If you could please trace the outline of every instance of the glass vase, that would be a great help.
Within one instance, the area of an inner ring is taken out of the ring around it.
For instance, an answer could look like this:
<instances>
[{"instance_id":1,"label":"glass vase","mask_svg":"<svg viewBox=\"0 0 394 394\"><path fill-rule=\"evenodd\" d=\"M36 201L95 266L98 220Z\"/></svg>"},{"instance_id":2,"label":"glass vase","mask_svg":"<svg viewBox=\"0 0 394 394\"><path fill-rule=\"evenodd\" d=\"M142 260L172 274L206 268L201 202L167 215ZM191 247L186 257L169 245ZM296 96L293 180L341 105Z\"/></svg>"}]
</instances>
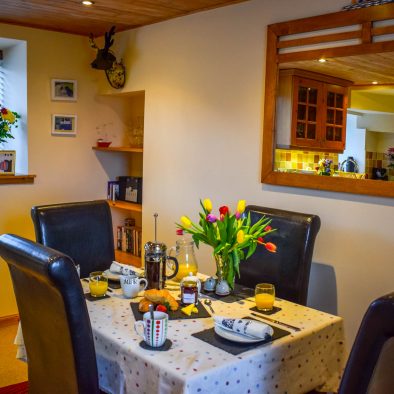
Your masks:
<instances>
[{"instance_id":1,"label":"glass vase","mask_svg":"<svg viewBox=\"0 0 394 394\"><path fill-rule=\"evenodd\" d=\"M218 254L214 254L214 256L216 264L216 269L217 283L215 289L215 293L218 295L224 296L230 294L230 287L227 281L224 277L224 272L226 271L227 267L227 266L230 262L223 259L223 256Z\"/></svg>"}]
</instances>

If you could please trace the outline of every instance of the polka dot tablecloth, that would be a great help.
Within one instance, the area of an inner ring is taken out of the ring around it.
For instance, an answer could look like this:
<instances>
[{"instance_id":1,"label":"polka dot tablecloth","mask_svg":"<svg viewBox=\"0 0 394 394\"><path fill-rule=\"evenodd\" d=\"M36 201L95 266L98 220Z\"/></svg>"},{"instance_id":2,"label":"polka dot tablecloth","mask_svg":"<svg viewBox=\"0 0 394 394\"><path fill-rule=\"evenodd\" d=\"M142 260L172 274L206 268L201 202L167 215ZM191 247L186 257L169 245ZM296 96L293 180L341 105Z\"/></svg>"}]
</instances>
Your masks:
<instances>
[{"instance_id":1,"label":"polka dot tablecloth","mask_svg":"<svg viewBox=\"0 0 394 394\"><path fill-rule=\"evenodd\" d=\"M92 326L97 357L100 387L108 393L176 394L219 393L233 394L250 393L304 393L315 388L324 391L337 391L345 360L344 337L341 318L283 300L277 300L275 305L283 309L271 317L303 329L298 332L291 330L291 334L268 344L258 346L253 349L236 356L230 354L190 335L214 326L213 318L182 320L172 320L168 322L168 337L172 342L172 347L167 351L159 351L145 350L138 345L141 339L134 330L135 320L130 307L130 299L124 299L120 289L112 292L110 298L87 303ZM247 300L229 304L218 301L211 301L216 314L232 317L243 317L249 314L249 308L254 307L254 302Z\"/></svg>"}]
</instances>

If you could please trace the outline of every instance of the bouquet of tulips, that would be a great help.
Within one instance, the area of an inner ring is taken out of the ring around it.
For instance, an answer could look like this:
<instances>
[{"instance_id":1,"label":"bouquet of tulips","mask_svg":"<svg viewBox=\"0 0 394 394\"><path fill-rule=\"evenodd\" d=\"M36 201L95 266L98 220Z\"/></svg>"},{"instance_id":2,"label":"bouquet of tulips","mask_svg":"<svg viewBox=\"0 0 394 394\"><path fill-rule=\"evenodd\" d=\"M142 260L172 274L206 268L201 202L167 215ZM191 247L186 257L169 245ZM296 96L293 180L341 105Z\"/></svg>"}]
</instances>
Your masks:
<instances>
[{"instance_id":1,"label":"bouquet of tulips","mask_svg":"<svg viewBox=\"0 0 394 394\"><path fill-rule=\"evenodd\" d=\"M245 200L239 200L235 213L231 213L228 206L221 206L217 215L212 212L212 204L211 200L207 198L200 202L202 210L199 214L200 219L198 223L192 222L188 216L181 216L180 223L176 225L185 232L191 234L197 248L200 242L204 243L213 247L213 252L217 265L217 275L219 279L224 278L229 284L232 289L234 285L235 274L239 275L239 267L240 261L248 259L256 250L257 244L262 244L269 252L276 253L276 245L270 242L266 242L265 237L270 233L276 230L270 226L271 219L264 217L252 225L250 215L245 215L245 208L246 204Z\"/></svg>"}]
</instances>

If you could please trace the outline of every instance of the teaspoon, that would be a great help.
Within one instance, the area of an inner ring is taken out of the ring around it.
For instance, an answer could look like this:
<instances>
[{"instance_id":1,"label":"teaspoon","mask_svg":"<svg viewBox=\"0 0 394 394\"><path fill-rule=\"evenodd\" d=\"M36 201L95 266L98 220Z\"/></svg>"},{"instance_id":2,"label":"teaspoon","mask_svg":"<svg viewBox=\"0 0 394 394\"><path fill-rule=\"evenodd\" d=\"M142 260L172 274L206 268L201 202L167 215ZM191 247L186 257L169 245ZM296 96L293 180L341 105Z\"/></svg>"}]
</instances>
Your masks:
<instances>
[{"instance_id":1,"label":"teaspoon","mask_svg":"<svg viewBox=\"0 0 394 394\"><path fill-rule=\"evenodd\" d=\"M204 302L204 304L208 306L213 314L214 312L215 314L215 312L211 305L212 305L212 301L209 299L205 299Z\"/></svg>"}]
</instances>

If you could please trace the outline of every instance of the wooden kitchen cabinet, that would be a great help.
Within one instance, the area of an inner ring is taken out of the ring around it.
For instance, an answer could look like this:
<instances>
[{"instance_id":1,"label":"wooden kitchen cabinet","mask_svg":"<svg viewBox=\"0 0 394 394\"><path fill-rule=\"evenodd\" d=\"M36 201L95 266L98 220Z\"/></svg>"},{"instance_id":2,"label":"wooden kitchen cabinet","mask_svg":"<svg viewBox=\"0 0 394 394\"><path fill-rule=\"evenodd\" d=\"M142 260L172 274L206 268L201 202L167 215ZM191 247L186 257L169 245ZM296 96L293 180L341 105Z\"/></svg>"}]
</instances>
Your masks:
<instances>
[{"instance_id":1,"label":"wooden kitchen cabinet","mask_svg":"<svg viewBox=\"0 0 394 394\"><path fill-rule=\"evenodd\" d=\"M346 135L346 113L348 102L348 88L352 82L329 76L302 70L290 69L292 70L281 70L278 91L277 124L278 144L292 147L334 151L339 152L344 150ZM288 117L290 113L292 118L287 120L279 117Z\"/></svg>"}]
</instances>

